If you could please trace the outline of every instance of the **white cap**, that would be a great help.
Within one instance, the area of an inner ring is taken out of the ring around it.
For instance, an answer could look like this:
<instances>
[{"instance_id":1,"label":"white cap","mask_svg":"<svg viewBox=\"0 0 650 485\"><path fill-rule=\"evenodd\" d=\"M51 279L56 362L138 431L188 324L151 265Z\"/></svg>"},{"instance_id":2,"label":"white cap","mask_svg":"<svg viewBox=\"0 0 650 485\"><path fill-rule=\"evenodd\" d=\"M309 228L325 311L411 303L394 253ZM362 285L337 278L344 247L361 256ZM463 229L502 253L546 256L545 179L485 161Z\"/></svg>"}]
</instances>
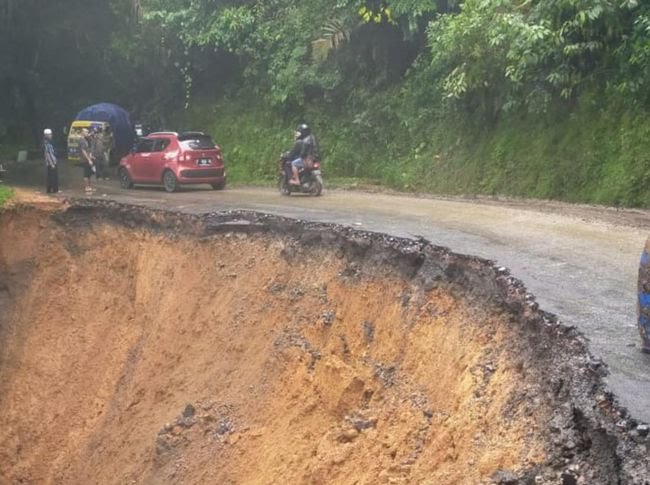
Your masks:
<instances>
[{"instance_id":1,"label":"white cap","mask_svg":"<svg viewBox=\"0 0 650 485\"><path fill-rule=\"evenodd\" d=\"M45 130L44 128L43 134L46 135L52 135L52 130L48 128L46 128Z\"/></svg>"}]
</instances>

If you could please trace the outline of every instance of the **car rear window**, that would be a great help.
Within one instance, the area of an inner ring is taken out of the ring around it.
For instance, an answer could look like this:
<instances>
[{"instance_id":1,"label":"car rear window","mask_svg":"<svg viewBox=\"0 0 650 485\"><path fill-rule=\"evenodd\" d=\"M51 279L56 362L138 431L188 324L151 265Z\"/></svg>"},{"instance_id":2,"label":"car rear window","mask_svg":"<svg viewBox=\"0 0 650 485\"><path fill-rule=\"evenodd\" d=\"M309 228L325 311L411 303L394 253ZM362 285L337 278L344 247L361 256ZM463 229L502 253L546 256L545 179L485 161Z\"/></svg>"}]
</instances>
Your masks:
<instances>
[{"instance_id":1,"label":"car rear window","mask_svg":"<svg viewBox=\"0 0 650 485\"><path fill-rule=\"evenodd\" d=\"M182 148L189 150L201 150L212 149L216 148L215 144L209 135L183 135L178 137Z\"/></svg>"},{"instance_id":2,"label":"car rear window","mask_svg":"<svg viewBox=\"0 0 650 485\"><path fill-rule=\"evenodd\" d=\"M152 150L154 152L161 152L165 150L169 145L171 141L170 139L155 139Z\"/></svg>"},{"instance_id":3,"label":"car rear window","mask_svg":"<svg viewBox=\"0 0 650 485\"><path fill-rule=\"evenodd\" d=\"M141 138L143 139L138 140L135 148L135 152L138 153L149 153L154 151L154 144L155 140L146 138Z\"/></svg>"}]
</instances>

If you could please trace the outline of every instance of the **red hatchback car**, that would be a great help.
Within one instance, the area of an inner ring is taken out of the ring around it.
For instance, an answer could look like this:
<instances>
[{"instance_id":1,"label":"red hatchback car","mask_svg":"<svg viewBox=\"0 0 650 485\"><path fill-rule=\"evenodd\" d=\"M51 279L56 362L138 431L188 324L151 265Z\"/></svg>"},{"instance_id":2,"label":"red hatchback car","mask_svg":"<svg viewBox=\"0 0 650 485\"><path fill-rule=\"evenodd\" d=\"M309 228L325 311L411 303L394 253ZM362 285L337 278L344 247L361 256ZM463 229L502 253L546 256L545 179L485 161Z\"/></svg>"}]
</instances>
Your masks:
<instances>
[{"instance_id":1,"label":"red hatchback car","mask_svg":"<svg viewBox=\"0 0 650 485\"><path fill-rule=\"evenodd\" d=\"M151 134L138 140L131 153L122 158L119 165L118 174L121 186L127 189L132 188L134 184L162 184L167 192L175 192L182 184L210 184L214 190L220 190L224 188L226 183L226 174L220 148L214 143L210 136L200 132L188 132L179 134L172 132L160 132Z\"/></svg>"}]
</instances>

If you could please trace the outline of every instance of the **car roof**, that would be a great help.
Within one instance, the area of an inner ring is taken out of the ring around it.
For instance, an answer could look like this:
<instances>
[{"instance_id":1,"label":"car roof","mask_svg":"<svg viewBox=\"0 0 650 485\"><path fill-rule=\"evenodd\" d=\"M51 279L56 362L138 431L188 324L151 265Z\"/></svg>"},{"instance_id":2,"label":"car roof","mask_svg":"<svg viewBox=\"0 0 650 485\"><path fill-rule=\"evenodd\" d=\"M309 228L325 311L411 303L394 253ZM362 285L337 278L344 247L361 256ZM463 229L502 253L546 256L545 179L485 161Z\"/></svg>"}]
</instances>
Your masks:
<instances>
[{"instance_id":1,"label":"car roof","mask_svg":"<svg viewBox=\"0 0 650 485\"><path fill-rule=\"evenodd\" d=\"M175 132L155 132L147 135L146 137L151 137L170 136L177 136L179 135Z\"/></svg>"},{"instance_id":2,"label":"car roof","mask_svg":"<svg viewBox=\"0 0 650 485\"><path fill-rule=\"evenodd\" d=\"M194 137L205 137L210 136L206 134L206 133L198 131L189 131L181 133L178 136L181 141L193 138Z\"/></svg>"},{"instance_id":3,"label":"car roof","mask_svg":"<svg viewBox=\"0 0 650 485\"><path fill-rule=\"evenodd\" d=\"M169 131L171 132L154 132L149 134L144 138L148 138L150 137L154 138L168 136L172 136L177 137L179 141L183 141L197 137L208 137L211 136L203 132L197 131L190 131L179 133Z\"/></svg>"}]
</instances>

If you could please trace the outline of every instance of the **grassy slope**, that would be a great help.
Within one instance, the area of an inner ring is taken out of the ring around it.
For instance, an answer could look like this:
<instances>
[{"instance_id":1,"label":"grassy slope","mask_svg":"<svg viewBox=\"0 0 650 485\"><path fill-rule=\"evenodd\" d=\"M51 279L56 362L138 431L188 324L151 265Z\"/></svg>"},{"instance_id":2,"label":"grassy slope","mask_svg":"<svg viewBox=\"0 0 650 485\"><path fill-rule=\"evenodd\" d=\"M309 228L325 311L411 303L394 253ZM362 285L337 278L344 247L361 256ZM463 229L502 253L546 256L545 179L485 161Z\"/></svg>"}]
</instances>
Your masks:
<instances>
[{"instance_id":1,"label":"grassy slope","mask_svg":"<svg viewBox=\"0 0 650 485\"><path fill-rule=\"evenodd\" d=\"M0 185L0 206L1 206L9 199L13 196L13 190L9 187L4 185Z\"/></svg>"},{"instance_id":2,"label":"grassy slope","mask_svg":"<svg viewBox=\"0 0 650 485\"><path fill-rule=\"evenodd\" d=\"M327 178L351 177L401 190L413 190L445 194L489 194L630 206L650 207L650 115L642 112L634 114L615 106L602 108L602 103L585 100L570 113L558 112L542 116L512 117L501 120L495 127L467 128L460 122L430 123L418 130L404 128L410 120L396 119L389 113L371 113L366 121L351 111L329 112L313 108L305 117L316 129L325 155L324 167ZM223 147L231 181L250 183L271 182L275 176L279 152L291 147L291 135L298 118L284 117L259 105L230 101L216 104L202 99L185 116L184 125L188 128L199 128L211 132Z\"/></svg>"},{"instance_id":3,"label":"grassy slope","mask_svg":"<svg viewBox=\"0 0 650 485\"><path fill-rule=\"evenodd\" d=\"M615 108L601 109L581 105L572 115L563 117L558 121L535 119L505 120L496 129L484 132L472 140L466 140L450 151L438 168L443 177L434 176L427 185L431 191L513 195L531 198L543 198L613 205L638 206L650 207L650 116L619 111Z\"/></svg>"}]
</instances>

